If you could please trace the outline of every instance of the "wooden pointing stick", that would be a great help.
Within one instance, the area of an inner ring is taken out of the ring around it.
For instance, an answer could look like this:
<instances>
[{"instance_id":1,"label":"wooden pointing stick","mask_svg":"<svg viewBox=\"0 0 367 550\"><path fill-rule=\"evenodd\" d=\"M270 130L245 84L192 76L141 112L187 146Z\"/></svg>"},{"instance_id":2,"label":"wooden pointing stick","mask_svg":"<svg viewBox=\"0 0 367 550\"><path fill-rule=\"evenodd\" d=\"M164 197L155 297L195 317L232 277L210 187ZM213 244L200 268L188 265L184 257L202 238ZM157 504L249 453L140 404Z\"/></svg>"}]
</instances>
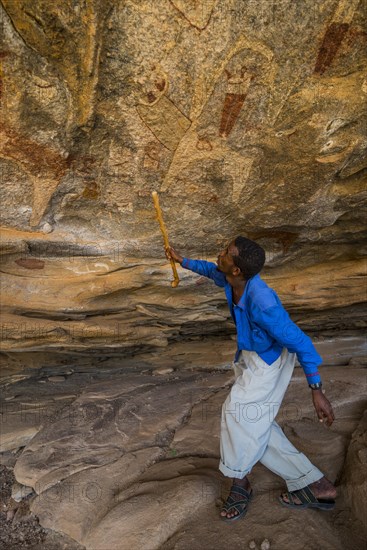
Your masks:
<instances>
[{"instance_id":1,"label":"wooden pointing stick","mask_svg":"<svg viewBox=\"0 0 367 550\"><path fill-rule=\"evenodd\" d=\"M168 236L165 224L162 215L161 209L159 203L159 198L157 192L153 190L152 197L154 202L155 210L156 208L157 219L159 223L161 231L163 236L165 249L168 249L170 245L169 244ZM170 257L170 262L173 273L174 279L171 283L171 285L174 289L179 283L179 278L176 267L175 261Z\"/></svg>"}]
</instances>

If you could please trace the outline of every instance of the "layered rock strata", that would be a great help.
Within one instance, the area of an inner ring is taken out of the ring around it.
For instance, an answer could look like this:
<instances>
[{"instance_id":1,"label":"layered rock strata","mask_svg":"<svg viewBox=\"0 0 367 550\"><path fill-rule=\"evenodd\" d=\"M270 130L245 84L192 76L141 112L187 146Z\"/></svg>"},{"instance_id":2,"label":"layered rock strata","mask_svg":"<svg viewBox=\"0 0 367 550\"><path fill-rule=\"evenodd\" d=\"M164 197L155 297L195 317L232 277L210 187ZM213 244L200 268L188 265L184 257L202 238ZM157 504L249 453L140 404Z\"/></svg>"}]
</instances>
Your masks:
<instances>
[{"instance_id":1,"label":"layered rock strata","mask_svg":"<svg viewBox=\"0 0 367 550\"><path fill-rule=\"evenodd\" d=\"M1 72L1 222L4 227L4 270L5 350L97 347L124 348L157 347L178 339L227 328L228 316L216 290L185 274L180 287L173 292L168 285L170 274L163 258L161 240L151 201L151 190L158 190L172 243L187 256L213 258L219 248L236 233L258 240L267 251L269 281L282 293L287 306L310 313L303 326L353 328L360 326L365 228L366 104L365 11L360 0L327 0L321 4L308 0L299 4L289 0L169 2L92 0L56 2L21 0L1 0L2 43L0 51Z\"/></svg>"}]
</instances>

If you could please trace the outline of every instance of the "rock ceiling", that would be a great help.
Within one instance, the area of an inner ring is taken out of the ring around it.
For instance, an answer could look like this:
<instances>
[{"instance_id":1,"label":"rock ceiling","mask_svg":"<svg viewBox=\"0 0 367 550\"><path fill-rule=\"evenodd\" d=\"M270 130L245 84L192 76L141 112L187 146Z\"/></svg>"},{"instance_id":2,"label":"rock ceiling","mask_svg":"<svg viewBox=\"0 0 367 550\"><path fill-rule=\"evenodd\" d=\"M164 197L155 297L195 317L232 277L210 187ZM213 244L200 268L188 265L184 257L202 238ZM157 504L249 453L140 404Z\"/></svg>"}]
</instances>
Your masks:
<instances>
[{"instance_id":1,"label":"rock ceiling","mask_svg":"<svg viewBox=\"0 0 367 550\"><path fill-rule=\"evenodd\" d=\"M238 233L257 240L267 249L268 270L265 274L291 308L310 311L314 328L321 328L326 318L332 324L360 322L359 306L363 300L366 140L366 102L365 13L359 0L328 0L324 2L215 1L189 2L160 0L156 2L99 0L54 2L25 0L2 0L1 91L2 95L1 186L2 259L6 350L36 349L40 346L67 347L116 347L118 338L122 347L160 346L177 338L218 331L219 322L229 318L221 295L204 282L183 272L181 286L170 289L168 270L150 193L157 189L172 243L186 256L213 258L224 243ZM12 326L24 327L12 335Z\"/></svg>"}]
</instances>

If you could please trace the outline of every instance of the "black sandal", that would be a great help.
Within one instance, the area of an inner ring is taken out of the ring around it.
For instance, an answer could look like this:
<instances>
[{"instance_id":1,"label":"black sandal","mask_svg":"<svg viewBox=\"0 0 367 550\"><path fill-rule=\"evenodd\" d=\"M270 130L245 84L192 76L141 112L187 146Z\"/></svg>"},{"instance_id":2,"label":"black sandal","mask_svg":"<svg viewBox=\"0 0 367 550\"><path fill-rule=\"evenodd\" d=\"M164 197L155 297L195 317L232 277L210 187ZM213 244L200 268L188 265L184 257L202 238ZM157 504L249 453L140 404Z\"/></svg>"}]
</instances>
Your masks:
<instances>
[{"instance_id":1,"label":"black sandal","mask_svg":"<svg viewBox=\"0 0 367 550\"><path fill-rule=\"evenodd\" d=\"M229 512L229 510L234 509L239 513L230 518L226 516L221 516L221 519L228 522L231 522L239 519L245 515L247 511L249 503L252 497L252 488L249 493L247 490L242 487L238 485L233 485L231 489L230 494L227 499L221 511ZM231 493L236 493L244 497L240 500L235 500L231 495Z\"/></svg>"},{"instance_id":2,"label":"black sandal","mask_svg":"<svg viewBox=\"0 0 367 550\"><path fill-rule=\"evenodd\" d=\"M302 489L290 492L286 492L285 494L289 501L290 502L286 502L280 495L279 500L284 506L291 508L305 509L308 508L314 508L322 510L332 510L335 506L335 499L325 499L319 498L318 500L308 485ZM301 504L295 503L293 497L297 497L301 502Z\"/></svg>"}]
</instances>

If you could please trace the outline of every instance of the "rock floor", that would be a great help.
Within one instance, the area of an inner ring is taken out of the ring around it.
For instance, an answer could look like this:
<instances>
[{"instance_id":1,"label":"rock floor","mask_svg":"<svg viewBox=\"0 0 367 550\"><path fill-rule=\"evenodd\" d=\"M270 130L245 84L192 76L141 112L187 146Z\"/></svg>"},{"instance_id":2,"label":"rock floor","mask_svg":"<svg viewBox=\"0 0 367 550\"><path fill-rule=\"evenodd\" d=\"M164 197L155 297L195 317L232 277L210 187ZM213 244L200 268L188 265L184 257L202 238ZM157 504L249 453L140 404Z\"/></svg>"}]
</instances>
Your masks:
<instances>
[{"instance_id":1,"label":"rock floor","mask_svg":"<svg viewBox=\"0 0 367 550\"><path fill-rule=\"evenodd\" d=\"M249 476L255 493L246 518L232 524L221 521L219 514L221 503L226 497L232 482L218 471L220 414L222 404L233 381L230 359L232 350L226 345L206 348L201 343L172 346L170 356L166 354L104 360L86 357L73 361L55 361L8 374L3 381L1 463L14 473L17 483L13 485L14 498L3 498L2 521L12 530L20 506L31 508L31 518L38 518L41 528L57 537L45 545L42 532L34 535L39 548L86 547L90 550L160 549L167 550L212 549L260 547L265 538L269 540L271 549L346 550L364 550L367 541L363 524L350 497L354 484L360 483L356 494L361 500L367 496L365 480L367 455L359 450L357 463L347 453L356 437L360 443L365 429L361 419L366 408L366 373L363 357L342 365L321 367L326 395L333 404L336 420L330 429L317 421L302 369L296 367L277 420L290 440L338 486L337 507L331 512L290 510L281 506L277 498L284 487L282 480L258 464ZM347 470L353 462L353 476Z\"/></svg>"}]
</instances>

